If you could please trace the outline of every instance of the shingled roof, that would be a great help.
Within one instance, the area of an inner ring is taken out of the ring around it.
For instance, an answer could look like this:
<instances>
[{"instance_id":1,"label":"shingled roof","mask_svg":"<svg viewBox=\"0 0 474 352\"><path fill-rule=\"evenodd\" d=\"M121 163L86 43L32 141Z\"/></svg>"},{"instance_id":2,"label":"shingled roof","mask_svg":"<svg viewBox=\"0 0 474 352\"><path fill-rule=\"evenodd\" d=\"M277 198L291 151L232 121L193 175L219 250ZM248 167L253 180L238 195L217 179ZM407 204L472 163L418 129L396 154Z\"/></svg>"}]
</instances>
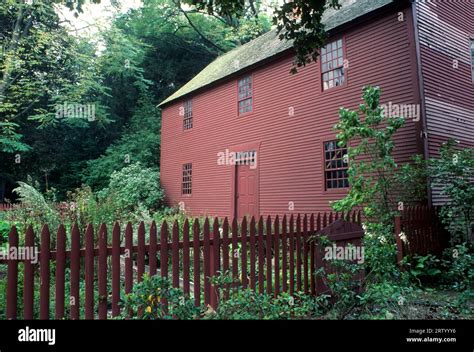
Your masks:
<instances>
[{"instance_id":1,"label":"shingled roof","mask_svg":"<svg viewBox=\"0 0 474 352\"><path fill-rule=\"evenodd\" d=\"M207 66L191 80L169 97L159 104L160 107L184 96L239 72L264 60L266 60L292 48L293 42L279 39L277 30L274 29L253 40L222 55L217 58ZM327 31L331 31L360 17L393 3L393 0L358 0L356 1L349 1L349 5L344 6L340 9L329 12L323 17L323 22Z\"/></svg>"}]
</instances>

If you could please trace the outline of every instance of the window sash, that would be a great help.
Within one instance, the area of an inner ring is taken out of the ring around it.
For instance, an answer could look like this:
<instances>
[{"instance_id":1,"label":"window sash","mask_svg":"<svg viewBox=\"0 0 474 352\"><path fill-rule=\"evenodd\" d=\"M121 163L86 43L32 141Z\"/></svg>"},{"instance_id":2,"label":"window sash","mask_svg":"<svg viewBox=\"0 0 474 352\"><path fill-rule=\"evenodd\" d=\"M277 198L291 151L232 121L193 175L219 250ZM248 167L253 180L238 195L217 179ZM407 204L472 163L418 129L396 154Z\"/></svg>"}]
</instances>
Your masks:
<instances>
[{"instance_id":1,"label":"window sash","mask_svg":"<svg viewBox=\"0 0 474 352\"><path fill-rule=\"evenodd\" d=\"M324 157L324 175L325 189L336 189L345 188L349 187L348 176L348 164L344 162L344 155L347 154L347 146L339 147L337 140L330 141L324 142L324 151L323 149Z\"/></svg>"},{"instance_id":2,"label":"window sash","mask_svg":"<svg viewBox=\"0 0 474 352\"><path fill-rule=\"evenodd\" d=\"M343 42L342 38L337 40L329 43L321 49L321 71L323 86L323 91L334 87L341 86L345 81L344 58L344 51Z\"/></svg>"},{"instance_id":3,"label":"window sash","mask_svg":"<svg viewBox=\"0 0 474 352\"><path fill-rule=\"evenodd\" d=\"M192 193L192 163L188 163L183 165L182 180L182 195L191 195Z\"/></svg>"},{"instance_id":4,"label":"window sash","mask_svg":"<svg viewBox=\"0 0 474 352\"><path fill-rule=\"evenodd\" d=\"M184 104L183 126L183 129L186 130L191 129L193 126L193 119L192 104L192 100L187 100Z\"/></svg>"},{"instance_id":5,"label":"window sash","mask_svg":"<svg viewBox=\"0 0 474 352\"><path fill-rule=\"evenodd\" d=\"M239 114L247 113L252 111L253 107L253 95L252 76L246 76L238 81L238 106Z\"/></svg>"}]
</instances>

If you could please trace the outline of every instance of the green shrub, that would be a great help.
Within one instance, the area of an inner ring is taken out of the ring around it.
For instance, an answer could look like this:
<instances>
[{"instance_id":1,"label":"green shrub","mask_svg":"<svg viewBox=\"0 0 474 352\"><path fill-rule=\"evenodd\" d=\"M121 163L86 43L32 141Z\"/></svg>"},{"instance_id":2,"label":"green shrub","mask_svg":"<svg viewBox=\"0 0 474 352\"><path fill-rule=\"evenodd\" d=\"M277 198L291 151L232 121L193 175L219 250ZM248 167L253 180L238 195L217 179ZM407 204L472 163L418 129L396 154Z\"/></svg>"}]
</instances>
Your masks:
<instances>
[{"instance_id":1,"label":"green shrub","mask_svg":"<svg viewBox=\"0 0 474 352\"><path fill-rule=\"evenodd\" d=\"M443 278L446 284L451 288L460 291L469 290L474 293L474 249L472 244L464 243L447 249L444 251L442 264L444 268L444 273Z\"/></svg>"},{"instance_id":2,"label":"green shrub","mask_svg":"<svg viewBox=\"0 0 474 352\"><path fill-rule=\"evenodd\" d=\"M159 173L157 169L143 167L140 163L136 163L115 172L111 175L108 187L101 191L99 195L101 199L112 199L119 209L123 211L134 211L141 206L149 210L157 210L163 207L164 193L160 186Z\"/></svg>"},{"instance_id":3,"label":"green shrub","mask_svg":"<svg viewBox=\"0 0 474 352\"><path fill-rule=\"evenodd\" d=\"M95 224L106 223L111 223L117 220L123 220L127 219L127 214L119 211L116 205L111 198L104 199L100 199L95 195L90 187L84 185L71 192L67 192L68 198L68 207L66 211L66 217L71 222L77 222L83 231L89 223Z\"/></svg>"},{"instance_id":4,"label":"green shrub","mask_svg":"<svg viewBox=\"0 0 474 352\"><path fill-rule=\"evenodd\" d=\"M4 244L8 242L8 238L9 232L11 228L11 224L7 221L3 220L0 220L0 247Z\"/></svg>"},{"instance_id":5,"label":"green shrub","mask_svg":"<svg viewBox=\"0 0 474 352\"><path fill-rule=\"evenodd\" d=\"M18 195L21 206L15 206L12 211L8 211L7 217L10 222L15 222L21 227L26 228L27 225L33 225L35 231L39 231L43 224L49 224L52 228L56 228L60 222L60 215L54 204L54 197L51 197L51 193L45 196L38 190L39 186L22 182L18 182L19 186L12 191Z\"/></svg>"},{"instance_id":6,"label":"green shrub","mask_svg":"<svg viewBox=\"0 0 474 352\"><path fill-rule=\"evenodd\" d=\"M423 256L415 255L411 260L407 257L403 259L405 259L405 264L408 268L409 273L417 280L430 281L438 279L442 273L441 269L441 260L432 254L427 254L429 255Z\"/></svg>"},{"instance_id":7,"label":"green shrub","mask_svg":"<svg viewBox=\"0 0 474 352\"><path fill-rule=\"evenodd\" d=\"M125 296L122 312L122 318L141 319L147 320L158 319L198 319L202 311L194 306L194 302L189 297L185 295L181 289L172 287L170 281L158 275L152 276L145 276L143 281L134 286L131 293ZM163 310L164 306L162 300L166 300L168 304L168 311Z\"/></svg>"},{"instance_id":8,"label":"green shrub","mask_svg":"<svg viewBox=\"0 0 474 352\"><path fill-rule=\"evenodd\" d=\"M276 297L271 294L260 294L249 288L245 289L237 282L236 283L228 273L212 278L212 283L217 287L220 299L217 309L205 315L205 319L234 320L265 320L308 319L315 318L322 315L326 308L327 304L327 295L322 295L316 297L299 292L291 296L287 293L282 293ZM227 292L229 299L223 299Z\"/></svg>"},{"instance_id":9,"label":"green shrub","mask_svg":"<svg viewBox=\"0 0 474 352\"><path fill-rule=\"evenodd\" d=\"M429 160L430 174L432 185L440 187L442 194L448 196L448 202L442 206L440 214L443 222L451 234L453 244L458 244L467 241L474 241L474 181L474 148L468 148L460 150L457 146L455 141L450 140L440 148L440 157Z\"/></svg>"}]
</instances>

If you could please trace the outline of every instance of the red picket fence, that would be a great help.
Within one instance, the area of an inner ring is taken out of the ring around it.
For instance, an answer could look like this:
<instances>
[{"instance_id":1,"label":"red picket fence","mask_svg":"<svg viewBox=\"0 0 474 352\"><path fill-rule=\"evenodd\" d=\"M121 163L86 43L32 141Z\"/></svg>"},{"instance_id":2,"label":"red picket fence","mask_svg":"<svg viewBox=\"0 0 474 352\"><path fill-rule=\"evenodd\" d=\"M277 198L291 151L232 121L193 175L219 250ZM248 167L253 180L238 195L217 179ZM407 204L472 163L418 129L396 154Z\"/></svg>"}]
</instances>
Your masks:
<instances>
[{"instance_id":1,"label":"red picket fence","mask_svg":"<svg viewBox=\"0 0 474 352\"><path fill-rule=\"evenodd\" d=\"M408 207L401 211L401 215L395 219L395 232L397 236L398 250L399 259L406 255L410 256L417 255L423 256L428 254L441 255L444 249L448 247L450 236L444 225L440 221L439 215L440 207L416 206L414 207ZM398 235L403 232L406 237L407 241L402 241Z\"/></svg>"},{"instance_id":2,"label":"red picket fence","mask_svg":"<svg viewBox=\"0 0 474 352\"><path fill-rule=\"evenodd\" d=\"M54 318L59 319L66 318L65 275L67 266L70 270L70 295L68 299L70 319L80 319L80 284L82 279L85 284L84 318L89 319L114 317L120 315L121 290L126 294L131 292L134 283L141 282L146 271L151 275L170 276L173 287L182 287L184 293L194 298L195 306L206 305L217 307L219 298L209 279L221 272L228 272L243 285L259 292L277 295L282 292L294 293L300 291L310 294L318 293L318 285L313 274L321 260L315 242L309 239L330 224L340 224L330 231L329 238L345 244L353 240L359 242L364 232L338 233L348 228L342 219L360 224L360 211L349 214L315 214L279 219L251 219L250 223L244 218L240 224L234 219L230 225L226 217L221 224L217 218L212 223L206 218L202 230L198 220L184 222L180 238L179 224L175 222L171 229L164 221L158 234L156 223L152 223L149 229L149 242L145 241L145 226L143 222L139 223L135 244L131 222L126 225L122 242L122 231L118 222L113 226L110 244L107 226L102 224L98 232L98 246L94 242L94 229L91 224L86 228L83 247L81 247L81 233L76 223L73 227L70 238L70 248L66 248L66 231L63 225L58 228L55 249L51 250L51 234L47 224L43 227L40 238L39 268L40 290L39 319L50 319L51 284L54 280ZM23 319L34 319L34 291L37 267L29 261L24 261L23 290ZM2 260L8 265L7 288L7 319L16 319L18 311L18 278L19 260ZM30 226L25 233L25 246L35 246L35 234ZM18 246L18 231L13 227L9 236L10 247ZM55 262L54 278L50 275L51 262ZM98 288L97 300L94 296L96 283ZM94 306L98 299L97 313ZM108 286L109 275L112 281Z\"/></svg>"}]
</instances>

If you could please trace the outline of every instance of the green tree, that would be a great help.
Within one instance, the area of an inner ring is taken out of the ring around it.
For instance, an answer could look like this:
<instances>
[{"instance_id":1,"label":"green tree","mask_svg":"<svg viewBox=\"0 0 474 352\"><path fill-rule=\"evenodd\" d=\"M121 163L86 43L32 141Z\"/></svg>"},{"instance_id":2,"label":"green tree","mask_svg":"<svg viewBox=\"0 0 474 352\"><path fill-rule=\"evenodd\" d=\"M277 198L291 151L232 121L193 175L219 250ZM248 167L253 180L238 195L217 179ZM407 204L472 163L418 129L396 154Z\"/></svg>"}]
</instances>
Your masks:
<instances>
[{"instance_id":1,"label":"green tree","mask_svg":"<svg viewBox=\"0 0 474 352\"><path fill-rule=\"evenodd\" d=\"M282 3L275 3L273 23L278 26L281 40L293 40L296 53L296 65L300 67L305 65L319 56L318 49L323 46L327 37L322 19L324 12L330 9L339 9L343 0L295 0ZM231 22L247 17L252 16L258 19L259 13L259 9L262 5L262 1L254 0L205 0L197 2L193 0L184 0L181 2L185 3L198 11L206 11L211 15L226 19ZM296 73L296 68L292 71Z\"/></svg>"},{"instance_id":2,"label":"green tree","mask_svg":"<svg viewBox=\"0 0 474 352\"><path fill-rule=\"evenodd\" d=\"M100 59L101 71L105 77L104 81L111 93L106 99L106 105L110 107L110 115L114 122L108 129L109 148L98 158L87 162L87 166L82 173L82 180L96 190L106 187L110 175L126 166L125 162L139 162L146 167L159 167L161 115L155 106L180 87L185 84L216 57L220 52L220 48L224 51L230 50L270 29L270 22L267 16L261 16L261 20L256 23L252 20L229 24L222 19L201 12L177 7L178 3L171 0L145 0L142 8L130 12L116 18L110 30L104 33L105 49Z\"/></svg>"},{"instance_id":3,"label":"green tree","mask_svg":"<svg viewBox=\"0 0 474 352\"><path fill-rule=\"evenodd\" d=\"M140 162L143 167L152 167L157 168L159 164L160 148L160 127L161 115L156 107L152 102L150 97L146 97L140 100L139 104L130 122L124 129L125 131L119 139L108 147L104 154L98 158L87 161L87 167L83 172L83 181L95 189L100 190L107 186L110 175L115 171L119 171L129 163L133 163Z\"/></svg>"},{"instance_id":4,"label":"green tree","mask_svg":"<svg viewBox=\"0 0 474 352\"><path fill-rule=\"evenodd\" d=\"M53 106L59 101L72 96L84 99L85 95L77 95L92 90L100 91L96 77L91 78L87 70L81 71L85 64L84 59L78 46L61 25L59 17L55 10L55 5L67 1L39 1L27 2L23 0L5 0L0 5L0 151L7 152L25 151L29 150L28 144L22 141L21 129L23 121L31 115L36 115L36 119L44 119L55 114ZM69 7L80 11L83 1L78 1L75 6L70 2ZM71 70L79 61L80 68Z\"/></svg>"},{"instance_id":5,"label":"green tree","mask_svg":"<svg viewBox=\"0 0 474 352\"><path fill-rule=\"evenodd\" d=\"M331 204L336 211L348 211L356 207L363 207L364 215L382 224L392 225L394 212L392 198L394 181L393 176L396 172L397 166L392 154L394 147L393 136L404 124L404 118L387 116L380 104L381 88L368 86L363 89L363 96L364 103L359 105L359 111L353 111L343 108L338 111L340 120L335 127L339 132L337 136L339 145L347 145L348 153L346 160L349 165L348 174L350 189L346 197Z\"/></svg>"},{"instance_id":6,"label":"green tree","mask_svg":"<svg viewBox=\"0 0 474 352\"><path fill-rule=\"evenodd\" d=\"M0 160L0 201L4 201L4 193L7 186L11 189L16 181L25 179L28 174L45 184L52 179L54 184L60 177L67 180L60 189L78 184L72 179L79 159L99 156L102 150L97 147L99 143L93 142L100 134L104 124L109 123L106 109L101 102L102 97L108 94L99 74L95 46L84 39L73 37L62 27L60 19L55 10L56 2L44 1L35 1L30 4L20 1L5 1L0 4L0 36L2 50L0 54ZM65 103L94 107L94 121L58 114Z\"/></svg>"}]
</instances>

